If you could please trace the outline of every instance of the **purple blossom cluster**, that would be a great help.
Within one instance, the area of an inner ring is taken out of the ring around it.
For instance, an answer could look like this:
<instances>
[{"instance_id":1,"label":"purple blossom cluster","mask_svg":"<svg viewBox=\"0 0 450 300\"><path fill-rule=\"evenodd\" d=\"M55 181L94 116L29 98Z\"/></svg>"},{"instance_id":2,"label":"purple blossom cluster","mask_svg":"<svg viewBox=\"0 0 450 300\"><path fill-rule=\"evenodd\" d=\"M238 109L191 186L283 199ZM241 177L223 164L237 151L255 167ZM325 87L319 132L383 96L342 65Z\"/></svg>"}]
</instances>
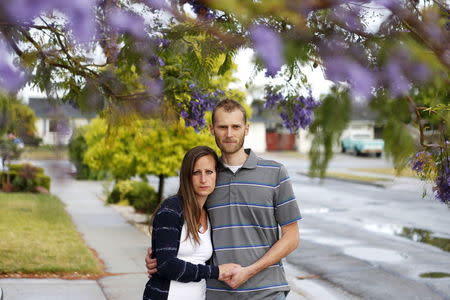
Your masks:
<instances>
[{"instance_id":1,"label":"purple blossom cluster","mask_svg":"<svg viewBox=\"0 0 450 300\"><path fill-rule=\"evenodd\" d=\"M8 62L8 56L4 54L9 52L6 47L7 47L0 38L0 53L3 53L0 56L0 88L3 88L9 91L15 91L19 89L24 83L26 78L24 74L18 69L13 66L9 60Z\"/></svg>"},{"instance_id":2,"label":"purple blossom cluster","mask_svg":"<svg viewBox=\"0 0 450 300\"><path fill-rule=\"evenodd\" d=\"M61 1L59 0L13 0L9 1L1 1L0 6L1 10L5 11L7 16L11 16L10 22L15 23L17 22L32 23L36 17L50 11L58 11L64 14L67 18L70 24L70 28L77 40L83 42L91 40L95 33L95 17L94 6L97 1L93 0Z\"/></svg>"},{"instance_id":3,"label":"purple blossom cluster","mask_svg":"<svg viewBox=\"0 0 450 300\"><path fill-rule=\"evenodd\" d=\"M434 183L433 190L437 199L446 204L450 204L450 160L448 157L446 152L434 151L431 153L427 151L420 151L415 154L411 161L411 168L419 174L424 175L431 169L435 169L437 171L437 175Z\"/></svg>"},{"instance_id":4,"label":"purple blossom cluster","mask_svg":"<svg viewBox=\"0 0 450 300\"><path fill-rule=\"evenodd\" d=\"M138 38L143 38L146 36L144 20L142 17L134 13L123 10L124 9L115 8L110 11L109 16L109 22L112 27L116 28L119 32L132 34L134 36Z\"/></svg>"},{"instance_id":5,"label":"purple blossom cluster","mask_svg":"<svg viewBox=\"0 0 450 300\"><path fill-rule=\"evenodd\" d=\"M300 128L304 129L308 127L312 122L314 118L314 109L318 107L320 104L319 102L315 101L311 95L307 96L308 97L300 96L296 97L288 100L288 105L281 105L282 110L280 113L280 115L283 120L283 124L285 128L289 129L291 133L297 132Z\"/></svg>"},{"instance_id":6,"label":"purple blossom cluster","mask_svg":"<svg viewBox=\"0 0 450 300\"><path fill-rule=\"evenodd\" d=\"M423 172L426 165L431 161L432 157L431 153L427 151L418 151L414 156L411 161L410 165L412 170L418 173L422 173Z\"/></svg>"},{"instance_id":7,"label":"purple blossom cluster","mask_svg":"<svg viewBox=\"0 0 450 300\"><path fill-rule=\"evenodd\" d=\"M281 94L281 93L274 91L273 90L269 88L270 89L266 89L266 101L264 106L269 109L274 108L279 103L284 100L284 98Z\"/></svg>"},{"instance_id":8,"label":"purple blossom cluster","mask_svg":"<svg viewBox=\"0 0 450 300\"><path fill-rule=\"evenodd\" d=\"M198 132L205 127L206 123L204 115L206 111L212 111L215 105L224 94L223 91L218 89L211 93L201 91L195 84L191 84L189 87L191 90L191 99L187 105L184 105L180 103L178 104L181 109L180 115L185 121L186 127L193 127L197 133Z\"/></svg>"},{"instance_id":9,"label":"purple blossom cluster","mask_svg":"<svg viewBox=\"0 0 450 300\"><path fill-rule=\"evenodd\" d=\"M436 195L436 198L440 200L442 202L448 204L450 204L450 159L446 158L442 163L442 167L441 165L438 172L438 176L436 178L434 190Z\"/></svg>"},{"instance_id":10,"label":"purple blossom cluster","mask_svg":"<svg viewBox=\"0 0 450 300\"><path fill-rule=\"evenodd\" d=\"M297 132L300 128L305 129L311 124L314 118L314 111L320 104L320 102L314 100L311 93L307 96L283 97L281 93L268 88L266 91L266 99L265 108L278 108L285 128L289 129L291 133Z\"/></svg>"},{"instance_id":11,"label":"purple blossom cluster","mask_svg":"<svg viewBox=\"0 0 450 300\"><path fill-rule=\"evenodd\" d=\"M264 62L266 69L266 75L273 77L280 71L284 63L283 44L280 36L273 30L265 26L261 25L255 25L250 28L250 36L257 54L262 60Z\"/></svg>"},{"instance_id":12,"label":"purple blossom cluster","mask_svg":"<svg viewBox=\"0 0 450 300\"><path fill-rule=\"evenodd\" d=\"M423 83L430 77L431 72L425 63L420 62L413 58L409 49L400 46L392 49L389 57L384 64L379 67L372 67L363 49L356 45L351 45L339 38L338 36L321 44L320 49L321 55L324 59L325 74L328 79L334 82L348 82L353 97L360 97L366 99L371 98L375 89L379 87L386 87L392 96L397 97L407 94L410 90L413 83Z\"/></svg>"}]
</instances>

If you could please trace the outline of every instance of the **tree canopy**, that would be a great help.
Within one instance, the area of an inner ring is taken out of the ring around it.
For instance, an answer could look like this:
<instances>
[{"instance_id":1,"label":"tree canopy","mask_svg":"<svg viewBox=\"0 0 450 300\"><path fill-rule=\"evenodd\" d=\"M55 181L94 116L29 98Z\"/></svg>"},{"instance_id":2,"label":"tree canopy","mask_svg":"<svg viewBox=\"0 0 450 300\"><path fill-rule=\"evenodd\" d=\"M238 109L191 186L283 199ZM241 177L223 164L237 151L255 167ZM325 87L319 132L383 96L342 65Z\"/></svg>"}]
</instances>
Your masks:
<instances>
[{"instance_id":1,"label":"tree canopy","mask_svg":"<svg viewBox=\"0 0 450 300\"><path fill-rule=\"evenodd\" d=\"M280 87L267 87L267 106L279 110L286 126L293 131L315 122L312 113L320 99L311 99L302 91L310 86L300 67L321 68L327 78L335 83L335 88L322 99L323 103L344 97L355 103L366 105L377 112L385 127L386 151L393 157L395 165L401 169L413 157L413 162L422 157L414 154L424 151L429 154L436 170L434 177L437 197L444 202L450 202L449 122L450 116L449 91L450 45L448 0L264 0L260 1L248 0L91 0L69 1L47 0L8 0L0 2L0 51L8 54L0 56L0 86L13 93L27 83L62 101L69 101L82 108L97 111L111 123L123 121L123 113L134 112L146 118L161 118L176 121L181 116L187 125L199 131L205 124L204 115L224 94L225 87L214 82L231 71L233 58L239 49L248 47L254 49L258 57L257 68L266 70L266 76L285 76L285 83ZM318 140L323 147L313 147L317 161L311 165L324 168L329 158L320 149L329 149L331 140L339 137L343 126L329 126L324 122L344 109L348 110L354 105L326 105L314 126L316 133L327 127L327 135ZM409 145L403 149L394 146L400 139ZM416 127L417 143L410 133L409 127Z\"/></svg>"}]
</instances>

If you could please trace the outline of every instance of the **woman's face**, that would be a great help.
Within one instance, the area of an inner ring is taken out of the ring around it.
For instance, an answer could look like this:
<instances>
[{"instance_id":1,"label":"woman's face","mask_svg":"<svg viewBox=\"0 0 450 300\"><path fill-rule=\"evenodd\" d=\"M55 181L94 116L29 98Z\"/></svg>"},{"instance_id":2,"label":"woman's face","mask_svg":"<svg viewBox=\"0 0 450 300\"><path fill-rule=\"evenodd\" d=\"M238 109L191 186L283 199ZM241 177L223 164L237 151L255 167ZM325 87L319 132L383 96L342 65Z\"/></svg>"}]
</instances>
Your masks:
<instances>
[{"instance_id":1,"label":"woman's face","mask_svg":"<svg viewBox=\"0 0 450 300\"><path fill-rule=\"evenodd\" d=\"M216 181L216 163L214 159L211 155L207 155L199 158L195 163L193 168L192 177L192 181L194 192L198 200L199 199L206 199L207 196L213 192L215 187Z\"/></svg>"}]
</instances>

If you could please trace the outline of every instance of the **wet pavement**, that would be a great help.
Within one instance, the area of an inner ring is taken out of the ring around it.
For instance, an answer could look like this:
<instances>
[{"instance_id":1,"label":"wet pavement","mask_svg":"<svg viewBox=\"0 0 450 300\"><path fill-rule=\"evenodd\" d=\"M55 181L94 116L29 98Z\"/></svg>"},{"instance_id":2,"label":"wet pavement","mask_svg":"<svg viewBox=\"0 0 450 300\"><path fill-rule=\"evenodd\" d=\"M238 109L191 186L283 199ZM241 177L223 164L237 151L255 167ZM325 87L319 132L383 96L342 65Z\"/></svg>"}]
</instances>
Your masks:
<instances>
[{"instance_id":1,"label":"wet pavement","mask_svg":"<svg viewBox=\"0 0 450 300\"><path fill-rule=\"evenodd\" d=\"M450 232L450 210L443 204L433 199L431 195L422 198L423 190L430 190L430 186L414 178L392 178L394 182L382 188L326 179L322 181L299 175L298 170L307 170L307 163L287 157L277 158L287 166L304 219L300 222L301 232L301 246L286 260L295 267L302 268L319 278L309 280L337 287L356 298L367 299L450 299L450 277L423 277L427 273L444 274L450 271L450 254L447 249ZM364 167L385 167L386 162L382 160L341 156L341 161L335 165L337 171L346 173L346 168L353 168L357 162L364 160Z\"/></svg>"}]
</instances>

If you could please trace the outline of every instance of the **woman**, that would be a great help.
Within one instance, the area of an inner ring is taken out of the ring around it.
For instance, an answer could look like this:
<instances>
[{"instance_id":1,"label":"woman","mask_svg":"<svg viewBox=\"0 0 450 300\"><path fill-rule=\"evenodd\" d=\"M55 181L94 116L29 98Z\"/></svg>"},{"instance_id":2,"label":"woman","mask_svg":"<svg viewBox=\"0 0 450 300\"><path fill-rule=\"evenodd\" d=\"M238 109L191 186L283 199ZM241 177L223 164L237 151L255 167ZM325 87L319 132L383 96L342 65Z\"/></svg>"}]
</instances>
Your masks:
<instances>
[{"instance_id":1,"label":"woman","mask_svg":"<svg viewBox=\"0 0 450 300\"><path fill-rule=\"evenodd\" d=\"M231 269L240 265L232 264L224 264L219 266L205 265L206 261L210 259L213 251L211 240L211 230L208 217L204 205L208 195L212 193L215 187L216 181L218 157L214 150L205 146L197 146L187 152L183 160L180 173L180 186L176 195L164 201L154 215L152 235L152 256L157 259L158 272L146 283L143 300L153 299L151 300L205 299L206 287L206 278L225 280Z\"/></svg>"}]
</instances>

